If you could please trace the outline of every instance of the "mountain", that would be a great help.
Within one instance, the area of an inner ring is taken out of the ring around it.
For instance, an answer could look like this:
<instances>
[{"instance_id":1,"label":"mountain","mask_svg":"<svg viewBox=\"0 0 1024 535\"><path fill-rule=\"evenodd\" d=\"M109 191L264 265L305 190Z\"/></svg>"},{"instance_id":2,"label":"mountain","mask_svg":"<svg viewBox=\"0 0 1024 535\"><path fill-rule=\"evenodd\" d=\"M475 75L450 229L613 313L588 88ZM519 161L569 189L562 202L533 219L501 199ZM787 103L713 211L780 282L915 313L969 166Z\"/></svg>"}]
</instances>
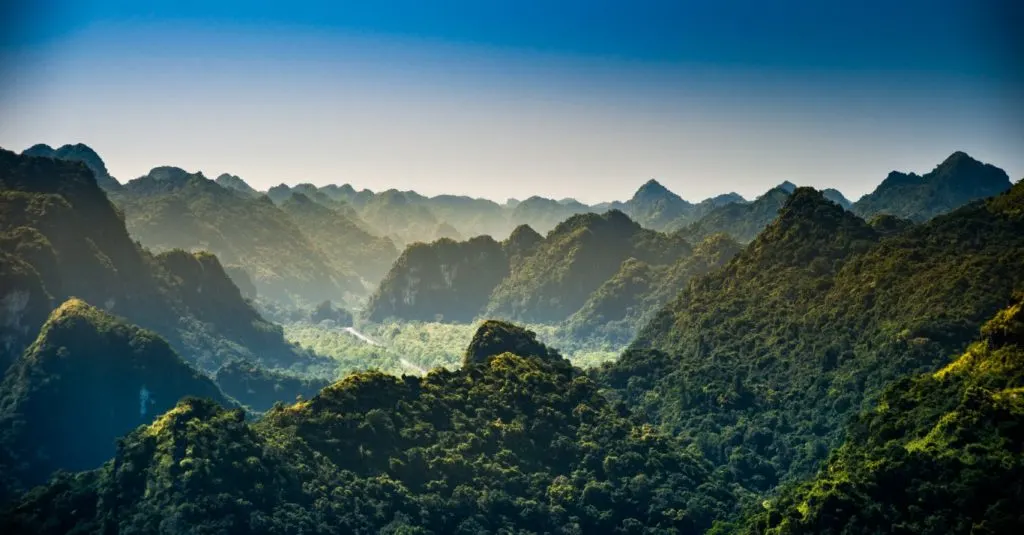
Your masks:
<instances>
[{"instance_id":1,"label":"mountain","mask_svg":"<svg viewBox=\"0 0 1024 535\"><path fill-rule=\"evenodd\" d=\"M854 212L866 218L880 214L888 214L920 222L950 211L970 202L998 194L1010 188L1011 183L1007 174L997 167L980 162L959 151L954 153L930 172L922 176L892 171L874 191L858 200L853 206Z\"/></svg>"},{"instance_id":2,"label":"mountain","mask_svg":"<svg viewBox=\"0 0 1024 535\"><path fill-rule=\"evenodd\" d=\"M225 173L218 176L215 180L217 184L227 189L235 191L249 197L257 197L261 194L238 176Z\"/></svg>"},{"instance_id":3,"label":"mountain","mask_svg":"<svg viewBox=\"0 0 1024 535\"><path fill-rule=\"evenodd\" d=\"M659 310L685 287L691 279L721 267L743 248L736 242L724 234L710 236L695 248L693 254L682 257L671 265L655 266L630 258L623 263L616 274L602 284L566 322L566 331L576 339L601 339L617 344L627 344L634 339L640 328L648 323Z\"/></svg>"},{"instance_id":4,"label":"mountain","mask_svg":"<svg viewBox=\"0 0 1024 535\"><path fill-rule=\"evenodd\" d=\"M365 317L378 322L390 318L399 318L409 320L470 322L482 311L491 292L509 272L509 262L502 245L488 236L481 236L464 242L444 238L429 244L415 243L406 248L370 298L365 310Z\"/></svg>"},{"instance_id":5,"label":"mountain","mask_svg":"<svg viewBox=\"0 0 1024 535\"><path fill-rule=\"evenodd\" d=\"M589 207L577 202L562 204L555 200L536 196L532 196L516 204L509 215L509 222L513 227L525 224L543 234L553 229L561 222L575 215L586 213L590 211Z\"/></svg>"},{"instance_id":6,"label":"mountain","mask_svg":"<svg viewBox=\"0 0 1024 535\"><path fill-rule=\"evenodd\" d=\"M703 217L680 229L678 233L692 243L697 243L715 234L723 233L742 243L750 242L770 223L774 220L790 195L788 187L793 185L787 182L770 190L752 202L729 202L710 209Z\"/></svg>"},{"instance_id":7,"label":"mountain","mask_svg":"<svg viewBox=\"0 0 1024 535\"><path fill-rule=\"evenodd\" d=\"M486 364L491 358L508 353L525 357L534 357L565 365L569 362L564 360L559 353L538 341L535 333L511 323L498 320L486 320L476 331L464 354L462 363L463 367L479 364Z\"/></svg>"},{"instance_id":8,"label":"mountain","mask_svg":"<svg viewBox=\"0 0 1024 535\"><path fill-rule=\"evenodd\" d=\"M514 269L519 266L522 261L534 252L539 245L544 241L544 237L538 233L528 225L523 224L516 227L502 243L502 247L509 260L510 268Z\"/></svg>"},{"instance_id":9,"label":"mountain","mask_svg":"<svg viewBox=\"0 0 1024 535\"><path fill-rule=\"evenodd\" d=\"M651 264L668 264L691 252L690 245L682 239L643 228L620 211L613 210L600 215L590 213L574 216L561 223L538 245L533 253L525 257L493 291L485 315L489 317L541 323L556 323L564 320L580 308L591 294L616 273L627 259L632 258Z\"/></svg>"},{"instance_id":10,"label":"mountain","mask_svg":"<svg viewBox=\"0 0 1024 535\"><path fill-rule=\"evenodd\" d=\"M284 341L281 328L265 321L243 299L215 256L174 251L154 256L131 240L120 216L83 164L48 158L19 156L7 151L0 151L0 241L3 245L5 284L0 296L9 306L4 309L6 333L18 333L3 361L11 361L25 344L33 339L52 306L74 296L162 335L186 360L211 371L233 358L255 361L274 366L304 366L314 363L308 354Z\"/></svg>"},{"instance_id":11,"label":"mountain","mask_svg":"<svg viewBox=\"0 0 1024 535\"><path fill-rule=\"evenodd\" d=\"M0 387L0 447L8 458L5 472L24 485L41 484L57 469L77 471L96 468L115 453L114 443L116 439L173 407L182 397L192 395L205 397L226 406L227 402L213 382L187 365L166 342L154 333L128 324L77 299L70 299L52 312L33 345L11 366Z\"/></svg>"},{"instance_id":12,"label":"mountain","mask_svg":"<svg viewBox=\"0 0 1024 535\"><path fill-rule=\"evenodd\" d=\"M747 488L763 492L782 482L810 475L831 450L841 444L844 422L889 382L907 374L926 372L946 363L950 355L963 350L983 321L1005 305L1013 289L1024 286L1024 193L1024 185L1016 185L1011 191L886 236L813 190L800 188L790 197L776 221L722 269L694 280L641 331L639 337L619 360L597 372L601 381L636 411L695 441L713 462L728 469Z\"/></svg>"},{"instance_id":13,"label":"mountain","mask_svg":"<svg viewBox=\"0 0 1024 535\"><path fill-rule=\"evenodd\" d=\"M831 188L820 190L825 198L837 204L847 210L852 210L853 203L849 200L838 190Z\"/></svg>"},{"instance_id":14,"label":"mountain","mask_svg":"<svg viewBox=\"0 0 1024 535\"><path fill-rule=\"evenodd\" d=\"M968 347L965 353L940 371L898 381L886 388L873 408L861 413L849 428L848 438L818 474L807 482L787 488L744 523L744 532L757 534L864 533L890 532L895 526L908 533L1014 533L1020 531L1024 506L1024 457L1020 454L1024 438L1024 314L1019 300L999 313L982 328L982 338Z\"/></svg>"},{"instance_id":15,"label":"mountain","mask_svg":"<svg viewBox=\"0 0 1024 535\"><path fill-rule=\"evenodd\" d=\"M734 512L735 502L730 487L717 480L701 457L679 441L624 414L600 394L597 385L562 360L502 353L453 371L437 370L424 377L395 377L373 372L354 374L324 389L313 399L273 410L257 423L247 423L242 413L199 400L186 400L148 426L141 427L120 441L114 459L96 471L65 476L29 493L0 514L0 530L6 533L112 532L337 533L607 533L644 531L693 533L708 530L713 520Z\"/></svg>"},{"instance_id":16,"label":"mountain","mask_svg":"<svg viewBox=\"0 0 1024 535\"><path fill-rule=\"evenodd\" d=\"M343 213L316 202L302 193L294 192L280 204L280 208L317 247L322 254L330 261L334 272L355 274L372 284L381 279L399 254L393 242L387 238L383 238L372 235Z\"/></svg>"},{"instance_id":17,"label":"mountain","mask_svg":"<svg viewBox=\"0 0 1024 535\"><path fill-rule=\"evenodd\" d=\"M354 274L335 270L331 260L305 235L286 213L264 198L247 198L216 184L199 173L192 174L178 168L162 167L126 184L117 199L130 234L146 246L158 250L179 248L187 250L203 249L215 253L224 263L243 268L252 279L260 295L282 301L297 299L317 302L326 298L342 300L348 292L362 292L362 286Z\"/></svg>"},{"instance_id":18,"label":"mountain","mask_svg":"<svg viewBox=\"0 0 1024 535\"><path fill-rule=\"evenodd\" d=\"M451 230L460 235L467 236L489 235L497 239L507 236L512 229L508 221L508 216L503 208L493 201L462 196L448 195L437 195L417 202L424 205L440 220L446 222L450 229L447 235L437 237L454 237Z\"/></svg>"},{"instance_id":19,"label":"mountain","mask_svg":"<svg viewBox=\"0 0 1024 535\"><path fill-rule=\"evenodd\" d=\"M673 222L691 211L694 206L666 188L655 180L651 179L640 187L629 201L623 204L622 211L645 227L657 230L665 230Z\"/></svg>"},{"instance_id":20,"label":"mountain","mask_svg":"<svg viewBox=\"0 0 1024 535\"><path fill-rule=\"evenodd\" d=\"M292 402L299 398L309 399L331 383L326 380L309 378L272 371L256 365L237 360L227 363L215 372L214 381L222 390L240 403L256 411L267 411L279 402Z\"/></svg>"},{"instance_id":21,"label":"mountain","mask_svg":"<svg viewBox=\"0 0 1024 535\"><path fill-rule=\"evenodd\" d=\"M110 175L101 157L92 149L86 145L80 143L75 145L67 144L56 150L45 144L38 144L31 147L22 152L22 156L32 156L53 158L70 161L76 161L84 163L92 172L97 183L104 190L113 192L121 189L121 184Z\"/></svg>"},{"instance_id":22,"label":"mountain","mask_svg":"<svg viewBox=\"0 0 1024 535\"><path fill-rule=\"evenodd\" d=\"M403 245L418 242L428 243L451 233L442 226L442 221L427 207L420 203L410 200L405 193L393 189L374 195L362 208L359 215L383 236L391 238L396 244Z\"/></svg>"}]
</instances>

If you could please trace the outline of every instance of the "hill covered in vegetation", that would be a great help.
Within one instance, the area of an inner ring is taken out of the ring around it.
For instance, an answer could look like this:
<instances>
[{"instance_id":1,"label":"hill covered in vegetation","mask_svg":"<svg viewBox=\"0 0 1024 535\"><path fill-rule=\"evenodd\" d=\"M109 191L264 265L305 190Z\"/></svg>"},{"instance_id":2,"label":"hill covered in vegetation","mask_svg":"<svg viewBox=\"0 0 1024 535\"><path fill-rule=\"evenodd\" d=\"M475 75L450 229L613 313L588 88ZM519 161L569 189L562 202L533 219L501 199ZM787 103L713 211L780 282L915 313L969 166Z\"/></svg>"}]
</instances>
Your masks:
<instances>
[{"instance_id":1,"label":"hill covered in vegetation","mask_svg":"<svg viewBox=\"0 0 1024 535\"><path fill-rule=\"evenodd\" d=\"M952 154L932 171L922 176L894 171L871 193L858 200L853 206L854 211L866 218L881 214L887 214L920 222L950 211L970 202L999 194L1010 188L1011 183L1007 174L997 167L979 162L963 152L958 152Z\"/></svg>"},{"instance_id":2,"label":"hill covered in vegetation","mask_svg":"<svg viewBox=\"0 0 1024 535\"><path fill-rule=\"evenodd\" d=\"M501 244L486 235L462 242L442 238L430 244L416 243L406 248L369 300L365 317L378 322L393 317L409 320L446 321L468 322L473 320L485 305L492 290L509 273L509 261Z\"/></svg>"},{"instance_id":3,"label":"hill covered in vegetation","mask_svg":"<svg viewBox=\"0 0 1024 535\"><path fill-rule=\"evenodd\" d=\"M1022 526L1021 512L1024 508L1024 457L1020 448L1024 441L1024 312L1019 295L1017 302L999 313L982 328L982 338L969 346L965 353L938 372L898 380L886 388L874 407L860 414L849 428L848 438L812 480L788 487L741 525L750 534L875 533L897 530L921 534L1016 533Z\"/></svg>"},{"instance_id":4,"label":"hill covered in vegetation","mask_svg":"<svg viewBox=\"0 0 1024 535\"><path fill-rule=\"evenodd\" d=\"M347 292L357 291L362 287L353 273L334 270L332 263L283 211L265 198L254 198L223 187L199 174L190 174L180 169L164 167L155 169L145 176L128 182L115 198L125 215L125 221L130 234L147 246L157 251L178 248L187 250L200 249L214 252L226 264L239 266L251 277L261 295L285 301L295 298L313 301L329 298L342 300Z\"/></svg>"},{"instance_id":5,"label":"hill covered in vegetation","mask_svg":"<svg viewBox=\"0 0 1024 535\"><path fill-rule=\"evenodd\" d=\"M192 532L333 533L337 532L438 533L531 532L700 532L736 509L731 489L718 482L701 456L671 437L630 418L601 395L597 385L556 356L486 355L480 351L528 347L513 340L524 335L513 328L501 331L503 343L476 344L473 357L460 371L435 371L424 377L396 377L370 372L349 376L308 401L273 409L260 422L248 423L240 410L225 410L208 401L186 400L149 425L141 427L120 441L115 458L96 471L64 476L29 493L0 514L0 528L7 532L63 533L72 528L85 532Z\"/></svg>"},{"instance_id":6,"label":"hill covered in vegetation","mask_svg":"<svg viewBox=\"0 0 1024 535\"><path fill-rule=\"evenodd\" d=\"M0 466L7 479L8 491L44 482L56 470L80 471L97 467L114 454L115 440L170 409L184 396L201 396L227 407L228 402L213 382L186 364L165 341L154 333L130 325L77 299L70 299L52 312L35 341L11 367L0 385Z\"/></svg>"},{"instance_id":7,"label":"hill covered in vegetation","mask_svg":"<svg viewBox=\"0 0 1024 535\"><path fill-rule=\"evenodd\" d=\"M84 163L20 155L0 150L0 240L4 247L5 285L0 296L12 306L4 308L6 332L4 361L10 362L37 334L50 309L72 296L163 335L186 360L210 371L233 359L256 361L273 366L306 366L312 363L309 355L284 341L281 328L266 321L245 301L216 258L208 254L171 251L154 256L131 240L120 216Z\"/></svg>"},{"instance_id":8,"label":"hill covered in vegetation","mask_svg":"<svg viewBox=\"0 0 1024 535\"><path fill-rule=\"evenodd\" d=\"M766 491L780 483L809 475L843 439L843 424L893 379L938 368L971 341L982 322L1006 305L1012 291L1024 284L1024 185L1018 184L1009 192L887 236L811 189L796 189L775 222L721 270L694 280L647 325L624 356L598 373L600 380L632 407L697 444L716 465L725 466L745 488Z\"/></svg>"}]
</instances>

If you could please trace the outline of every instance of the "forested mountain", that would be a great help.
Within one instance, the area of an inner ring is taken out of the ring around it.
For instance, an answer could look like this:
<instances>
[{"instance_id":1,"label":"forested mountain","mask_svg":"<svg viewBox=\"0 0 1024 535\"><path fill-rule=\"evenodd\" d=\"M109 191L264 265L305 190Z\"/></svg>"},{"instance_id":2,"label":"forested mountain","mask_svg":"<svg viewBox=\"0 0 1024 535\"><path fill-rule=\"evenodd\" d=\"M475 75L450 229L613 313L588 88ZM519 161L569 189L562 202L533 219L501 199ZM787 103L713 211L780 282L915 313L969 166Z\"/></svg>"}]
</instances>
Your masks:
<instances>
[{"instance_id":1,"label":"forested mountain","mask_svg":"<svg viewBox=\"0 0 1024 535\"><path fill-rule=\"evenodd\" d=\"M1024 313L1019 295L1016 303L999 313L983 327L981 339L969 346L962 356L938 372L900 380L885 389L875 407L864 412L850 425L847 439L817 475L808 482L787 487L742 526L745 532L758 534L875 533L901 531L920 534L1019 533L1024 509L1024 458L1020 449L1024 441Z\"/></svg>"},{"instance_id":2,"label":"forested mountain","mask_svg":"<svg viewBox=\"0 0 1024 535\"><path fill-rule=\"evenodd\" d=\"M453 235L448 225L423 205L410 200L405 193L394 190L389 190L373 196L362 209L361 214L364 220L383 235L391 238L398 244L408 244L418 242L428 243L443 237L461 239L457 232Z\"/></svg>"},{"instance_id":3,"label":"forested mountain","mask_svg":"<svg viewBox=\"0 0 1024 535\"><path fill-rule=\"evenodd\" d=\"M110 175L101 157L91 148L86 145L79 143L73 145L67 143L56 150L45 144L38 144L31 147L21 153L25 156L34 156L54 158L64 160L82 162L91 170L98 184L102 189L112 192L119 191L122 185Z\"/></svg>"},{"instance_id":4,"label":"forested mountain","mask_svg":"<svg viewBox=\"0 0 1024 535\"><path fill-rule=\"evenodd\" d=\"M501 244L486 235L462 242L444 238L429 244L415 243L407 247L371 297L366 308L366 317L377 322L394 317L410 320L470 322L477 316L486 304L490 293L509 272L509 261Z\"/></svg>"},{"instance_id":5,"label":"forested mountain","mask_svg":"<svg viewBox=\"0 0 1024 535\"><path fill-rule=\"evenodd\" d=\"M223 173L216 178L215 182L222 187L233 190L247 196L254 197L258 197L260 193L239 177L235 175L231 175L227 173Z\"/></svg>"},{"instance_id":6,"label":"forested mountain","mask_svg":"<svg viewBox=\"0 0 1024 535\"><path fill-rule=\"evenodd\" d=\"M694 209L694 205L683 199L663 186L658 181L651 179L640 187L635 193L633 197L624 203L619 208L633 219L645 227L657 230L666 230L670 224L682 217L686 216Z\"/></svg>"},{"instance_id":7,"label":"forested mountain","mask_svg":"<svg viewBox=\"0 0 1024 535\"><path fill-rule=\"evenodd\" d=\"M656 313L682 290L693 277L707 273L722 266L741 250L741 246L723 233L710 237L696 247L691 255L681 257L674 264L653 266L632 258L623 263L617 273L602 284L566 322L566 331L573 337L581 339L601 339L617 344L626 344L634 339L639 329L651 320Z\"/></svg>"},{"instance_id":8,"label":"forested mountain","mask_svg":"<svg viewBox=\"0 0 1024 535\"><path fill-rule=\"evenodd\" d=\"M280 204L280 208L288 215L301 231L330 262L335 273L350 273L361 277L370 284L374 284L381 279L400 254L391 240L370 234L341 211L332 209L311 199L302 193L294 192Z\"/></svg>"},{"instance_id":9,"label":"forested mountain","mask_svg":"<svg viewBox=\"0 0 1024 535\"><path fill-rule=\"evenodd\" d=\"M957 208L972 201L999 194L1010 188L1011 183L1007 174L997 167L979 162L963 152L954 153L930 172L922 176L892 171L874 191L858 200L852 207L855 212L866 218L880 214L888 214L920 222Z\"/></svg>"},{"instance_id":10,"label":"forested mountain","mask_svg":"<svg viewBox=\"0 0 1024 535\"><path fill-rule=\"evenodd\" d=\"M678 230L678 234L693 243L698 243L713 235L723 233L742 243L750 242L770 223L774 220L790 194L787 187L780 185L770 190L751 202L731 202L712 208L701 218Z\"/></svg>"},{"instance_id":11,"label":"forested mountain","mask_svg":"<svg viewBox=\"0 0 1024 535\"><path fill-rule=\"evenodd\" d=\"M555 228L558 224L575 215L582 214L589 212L590 208L578 202L566 203L564 204L554 200L537 196L533 196L516 204L509 215L509 221L511 226L528 225L540 233L544 234Z\"/></svg>"},{"instance_id":12,"label":"forested mountain","mask_svg":"<svg viewBox=\"0 0 1024 535\"><path fill-rule=\"evenodd\" d=\"M0 464L9 491L44 482L57 469L76 471L96 468L113 455L115 440L170 409L185 395L202 396L223 405L228 404L212 381L187 365L166 342L154 333L128 325L78 299L70 299L52 312L34 343L11 367L0 384Z\"/></svg>"},{"instance_id":13,"label":"forested mountain","mask_svg":"<svg viewBox=\"0 0 1024 535\"><path fill-rule=\"evenodd\" d=\"M323 379L310 378L268 370L252 363L237 360L228 363L216 371L213 379L221 389L235 400L255 411L267 411L277 402L291 403L300 398L310 399L331 383Z\"/></svg>"},{"instance_id":14,"label":"forested mountain","mask_svg":"<svg viewBox=\"0 0 1024 535\"><path fill-rule=\"evenodd\" d=\"M545 355L481 354L485 349L536 348L528 336L511 329L501 331L502 344L478 344L463 369L452 372L438 370L423 378L389 376L372 372L353 375L327 388L311 400L272 410L258 423L247 423L241 411L225 410L207 401L188 400L120 441L114 459L96 471L62 477L27 494L0 516L0 530L7 532L64 533L73 527L81 532L110 532L413 533L561 532L588 533L643 532L700 532L736 508L730 488L718 482L701 456L669 436L624 415L600 394L597 385L545 348Z\"/></svg>"},{"instance_id":15,"label":"forested mountain","mask_svg":"<svg viewBox=\"0 0 1024 535\"><path fill-rule=\"evenodd\" d=\"M73 295L162 335L187 360L211 371L235 357L285 367L309 362L309 356L284 341L281 329L263 320L242 298L214 256L174 251L154 256L130 240L123 221L83 163L46 158L20 156L0 149L0 240L3 244L2 269L5 284L0 297L7 305L0 310L4 317L4 361L9 362L34 339L52 307Z\"/></svg>"},{"instance_id":16,"label":"forested mountain","mask_svg":"<svg viewBox=\"0 0 1024 535\"><path fill-rule=\"evenodd\" d=\"M788 200L777 220L721 270L696 279L643 329L629 352L599 373L601 380L637 410L696 442L714 463L729 467L734 479L751 489L769 490L782 481L808 475L842 439L842 424L889 381L938 367L967 344L984 320L1006 304L1013 289L1024 285L1024 185L1018 184L1009 192L887 237L811 189L798 189Z\"/></svg>"},{"instance_id":17,"label":"forested mountain","mask_svg":"<svg viewBox=\"0 0 1024 535\"><path fill-rule=\"evenodd\" d=\"M212 251L226 264L239 266L251 277L261 295L280 300L301 299L316 301L326 298L343 299L346 293L361 291L361 285L355 274L335 271L331 262L283 211L264 198L252 198L220 186L200 173L192 174L176 168L162 167L126 184L117 198L130 233L146 246L158 250L178 248L189 250L200 249Z\"/></svg>"}]
</instances>

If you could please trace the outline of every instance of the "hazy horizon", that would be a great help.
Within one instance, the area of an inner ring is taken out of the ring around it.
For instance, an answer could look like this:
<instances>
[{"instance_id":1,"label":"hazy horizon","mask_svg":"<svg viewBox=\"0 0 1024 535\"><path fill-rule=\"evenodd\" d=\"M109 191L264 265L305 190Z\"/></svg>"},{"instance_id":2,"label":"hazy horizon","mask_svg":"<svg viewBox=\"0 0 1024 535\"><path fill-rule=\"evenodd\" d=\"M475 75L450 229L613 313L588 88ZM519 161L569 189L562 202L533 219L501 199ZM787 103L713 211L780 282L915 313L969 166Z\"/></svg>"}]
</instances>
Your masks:
<instances>
[{"instance_id":1,"label":"hazy horizon","mask_svg":"<svg viewBox=\"0 0 1024 535\"><path fill-rule=\"evenodd\" d=\"M809 1L784 16L754 2L744 2L730 19L717 6L603 5L588 9L576 2L517 4L517 9L450 1L435 9L408 2L385 2L388 9L294 5L279 7L235 5L229 22L227 8L158 2L143 9L112 0L78 3L52 2L15 14L22 24L1 43L0 145L18 152L36 143L85 143L100 153L112 175L124 183L164 164L215 177L223 172L238 175L261 191L280 183L351 184L356 188L414 190L426 195L457 194L501 201L538 195L593 203L626 199L651 177L691 202L732 191L751 199L784 180L821 189L836 188L853 200L872 190L891 171L926 173L957 149L1006 170L1014 182L1024 176L1024 118L1018 103L1023 84L1012 68L1011 23L995 2L919 2L824 9ZM919 31L943 38L922 40Z\"/></svg>"}]
</instances>

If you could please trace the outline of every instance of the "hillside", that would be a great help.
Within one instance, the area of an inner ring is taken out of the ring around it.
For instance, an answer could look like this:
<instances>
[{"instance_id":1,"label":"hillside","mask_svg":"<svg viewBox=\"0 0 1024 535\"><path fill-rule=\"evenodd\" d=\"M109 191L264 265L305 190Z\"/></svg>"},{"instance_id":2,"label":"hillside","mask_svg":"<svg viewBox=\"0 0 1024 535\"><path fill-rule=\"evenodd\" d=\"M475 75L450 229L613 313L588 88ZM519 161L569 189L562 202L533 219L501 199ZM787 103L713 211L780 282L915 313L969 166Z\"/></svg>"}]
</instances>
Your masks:
<instances>
[{"instance_id":1,"label":"hillside","mask_svg":"<svg viewBox=\"0 0 1024 535\"><path fill-rule=\"evenodd\" d=\"M3 451L6 475L22 485L40 484L56 469L76 471L96 468L115 453L115 439L170 409L184 396L193 395L211 399L222 405L228 404L214 383L187 365L168 344L154 333L132 326L77 299L71 299L53 311L33 344L11 367L0 386L0 446Z\"/></svg>"},{"instance_id":2,"label":"hillside","mask_svg":"<svg viewBox=\"0 0 1024 535\"><path fill-rule=\"evenodd\" d=\"M224 392L243 405L255 411L267 411L279 402L290 403L300 398L310 399L331 382L321 379L313 379L271 371L256 365L240 361L232 361L217 370L214 376L214 381Z\"/></svg>"},{"instance_id":3,"label":"hillside","mask_svg":"<svg viewBox=\"0 0 1024 535\"><path fill-rule=\"evenodd\" d=\"M761 534L836 533L884 533L896 526L909 533L933 534L1014 533L1022 528L1020 513L1024 508L1024 457L1020 454L1024 436L1024 317L1020 300L984 324L981 340L972 344L962 356L938 372L900 380L885 389L875 407L860 414L850 427L847 442L832 455L823 469L810 481L786 489L745 523L744 532Z\"/></svg>"},{"instance_id":4,"label":"hillside","mask_svg":"<svg viewBox=\"0 0 1024 535\"><path fill-rule=\"evenodd\" d=\"M537 196L533 196L516 204L508 215L510 226L528 225L539 233L545 234L567 219L573 216L590 212L589 207L578 202L560 203L555 200Z\"/></svg>"},{"instance_id":5,"label":"hillside","mask_svg":"<svg viewBox=\"0 0 1024 535\"><path fill-rule=\"evenodd\" d=\"M155 169L147 175L128 182L116 199L125 215L125 222L130 233L144 245L158 251L178 248L188 250L200 249L212 251L225 263L243 268L255 284L260 295L281 301L300 300L344 299L346 292L359 292L362 286L353 274L334 271L330 261L284 212L265 199L247 197L220 186L200 173L190 174L180 169L164 167Z\"/></svg>"},{"instance_id":6,"label":"hillside","mask_svg":"<svg viewBox=\"0 0 1024 535\"><path fill-rule=\"evenodd\" d=\"M303 194L296 192L280 203L280 207L298 227L304 235L311 239L317 248L330 262L334 273L352 273L371 284L380 280L400 254L391 240L372 235L343 213L316 202Z\"/></svg>"},{"instance_id":7,"label":"hillside","mask_svg":"<svg viewBox=\"0 0 1024 535\"><path fill-rule=\"evenodd\" d=\"M76 161L84 163L92 172L97 184L103 189L110 192L115 192L120 190L122 186L115 178L110 175L102 158L91 148L86 145L79 143L73 145L67 144L56 149L44 144L38 144L31 147L22 152L22 156L31 156L46 157L70 161Z\"/></svg>"},{"instance_id":8,"label":"hillside","mask_svg":"<svg viewBox=\"0 0 1024 535\"><path fill-rule=\"evenodd\" d=\"M632 258L654 265L669 264L690 253L691 249L687 241L643 228L621 212L612 210L602 215L588 214L577 215L561 223L546 236L533 253L525 257L495 289L486 310L486 316L522 321L545 323L556 323L564 320L581 308L590 295L617 272L627 259Z\"/></svg>"},{"instance_id":9,"label":"hillside","mask_svg":"<svg viewBox=\"0 0 1024 535\"><path fill-rule=\"evenodd\" d=\"M715 234L725 234L742 243L750 242L770 223L774 220L791 193L780 184L751 202L729 202L710 209L704 216L679 229L677 233L692 243L698 243Z\"/></svg>"},{"instance_id":10,"label":"hillside","mask_svg":"<svg viewBox=\"0 0 1024 535\"><path fill-rule=\"evenodd\" d=\"M415 243L406 248L370 298L365 310L365 317L378 322L390 318L410 320L470 322L478 315L486 304L490 293L509 273L509 262L502 245L488 236L481 236L461 243L450 239L441 239L429 244Z\"/></svg>"},{"instance_id":11,"label":"hillside","mask_svg":"<svg viewBox=\"0 0 1024 535\"><path fill-rule=\"evenodd\" d=\"M273 410L257 424L246 423L242 414L199 400L184 401L150 425L138 429L119 443L116 459L95 472L67 476L33 491L0 515L0 529L6 532L62 533L73 525L82 531L150 532L164 530L282 533L402 533L558 532L568 527L577 533L615 533L653 528L658 532L701 532L736 508L731 490L715 480L702 458L674 439L624 416L599 393L597 386L561 360L504 353L468 363L460 371L435 371L423 378L399 378L371 372L353 375L327 388L311 400Z\"/></svg>"},{"instance_id":12,"label":"hillside","mask_svg":"<svg viewBox=\"0 0 1024 535\"><path fill-rule=\"evenodd\" d=\"M187 360L211 371L232 358L255 360L275 366L307 365L312 362L306 354L284 341L281 329L263 320L243 299L214 256L201 254L171 253L154 256L137 246L127 233L123 220L82 163L17 155L0 150L0 236L4 246L5 271L17 275L9 280L19 285L5 286L3 298L13 305L24 303L23 313L15 305L5 310L8 324L21 333L5 359L9 361L19 354L18 349L33 338L45 319L44 306L51 296L57 303L74 296L162 335ZM30 265L36 276L24 268Z\"/></svg>"},{"instance_id":13,"label":"hillside","mask_svg":"<svg viewBox=\"0 0 1024 535\"><path fill-rule=\"evenodd\" d=\"M904 375L933 369L964 348L983 321L1006 303L1012 290L1024 284L1024 186L1018 185L1010 192L884 238L864 222L810 189L797 189L773 224L721 270L695 280L648 324L626 354L597 374L632 407L699 444L712 461L733 470L735 479L751 489L768 490L780 482L808 475L843 438L842 424L887 383Z\"/></svg>"},{"instance_id":14,"label":"hillside","mask_svg":"<svg viewBox=\"0 0 1024 535\"><path fill-rule=\"evenodd\" d=\"M871 193L858 200L853 206L854 212L866 218L881 214L887 214L920 222L950 211L970 202L1002 193L1011 187L1011 183L1007 174L997 167L979 162L962 152L955 152L933 170L922 176L894 171Z\"/></svg>"},{"instance_id":15,"label":"hillside","mask_svg":"<svg viewBox=\"0 0 1024 535\"><path fill-rule=\"evenodd\" d=\"M741 246L726 235L721 234L710 237L695 248L692 255L684 256L671 265L652 266L632 258L621 264L619 271L592 293L584 305L567 320L565 329L569 335L578 339L600 339L616 344L627 344L635 338L640 328L648 323L658 311L684 288L692 278L720 268L741 250Z\"/></svg>"}]
</instances>

